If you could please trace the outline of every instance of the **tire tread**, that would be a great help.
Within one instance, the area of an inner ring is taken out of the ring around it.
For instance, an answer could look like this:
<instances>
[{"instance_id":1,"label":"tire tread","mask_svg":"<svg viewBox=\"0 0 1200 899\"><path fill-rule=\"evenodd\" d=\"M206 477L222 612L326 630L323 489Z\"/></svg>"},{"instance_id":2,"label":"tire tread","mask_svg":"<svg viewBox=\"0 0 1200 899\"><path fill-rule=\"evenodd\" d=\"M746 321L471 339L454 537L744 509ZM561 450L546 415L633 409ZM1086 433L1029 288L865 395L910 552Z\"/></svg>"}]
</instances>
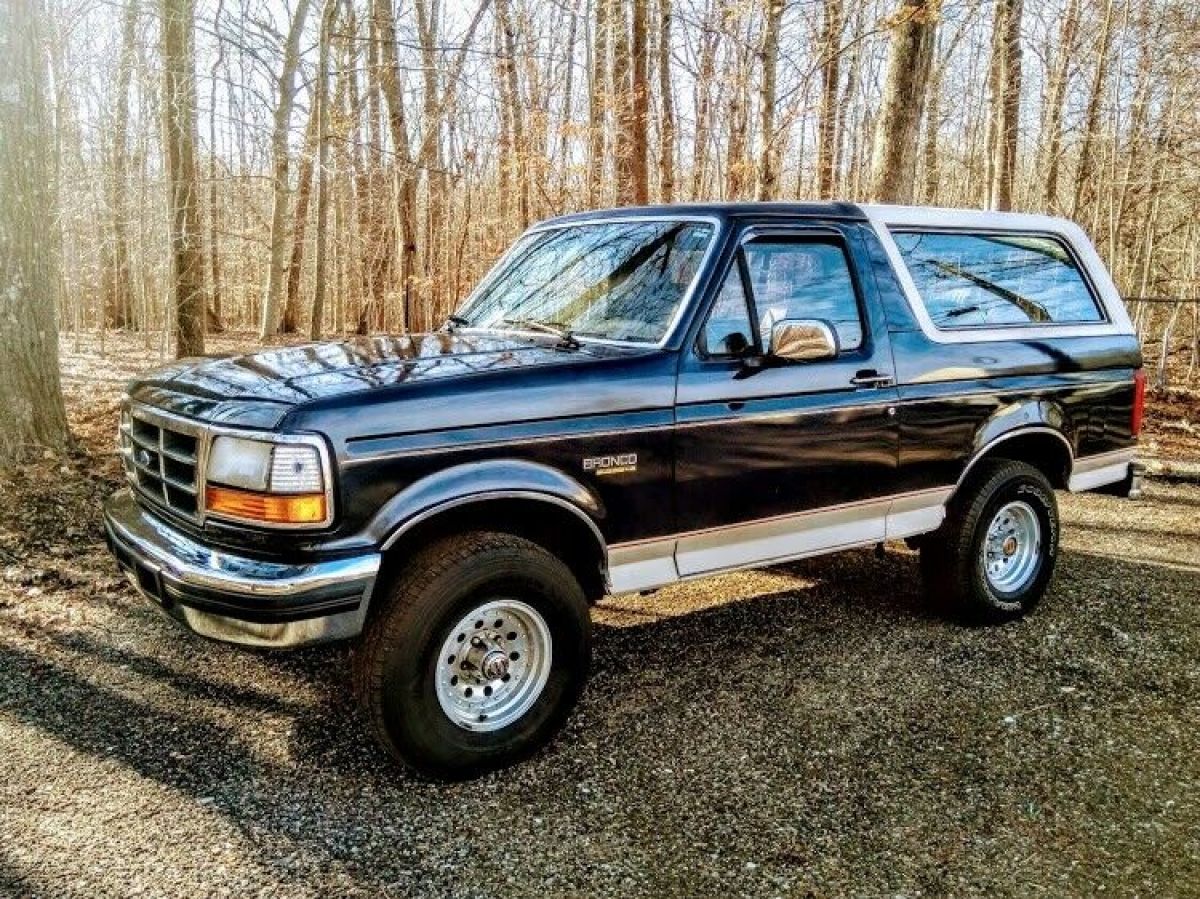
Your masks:
<instances>
[{"instance_id":1,"label":"tire tread","mask_svg":"<svg viewBox=\"0 0 1200 899\"><path fill-rule=\"evenodd\" d=\"M1024 462L1001 458L983 460L951 501L943 525L921 544L920 567L930 597L940 610L974 624L997 623L1011 619L1014 615L988 603L976 594L974 587L975 532L984 511L996 492L1006 483L1022 477L1036 481L1051 498L1051 514L1057 516L1052 485L1040 470ZM1022 614L1036 604L1040 594L1028 603Z\"/></svg>"},{"instance_id":2,"label":"tire tread","mask_svg":"<svg viewBox=\"0 0 1200 899\"><path fill-rule=\"evenodd\" d=\"M418 774L427 774L398 752L389 733L382 702L378 701L384 690L385 670L390 655L402 647L408 610L422 599L422 586L434 583L457 566L478 555L497 551L540 555L560 565L561 561L542 546L522 537L497 531L475 531L441 538L420 549L400 568L378 594L380 605L371 610L362 640L353 653L352 670L352 686L356 701L377 741L401 764Z\"/></svg>"}]
</instances>

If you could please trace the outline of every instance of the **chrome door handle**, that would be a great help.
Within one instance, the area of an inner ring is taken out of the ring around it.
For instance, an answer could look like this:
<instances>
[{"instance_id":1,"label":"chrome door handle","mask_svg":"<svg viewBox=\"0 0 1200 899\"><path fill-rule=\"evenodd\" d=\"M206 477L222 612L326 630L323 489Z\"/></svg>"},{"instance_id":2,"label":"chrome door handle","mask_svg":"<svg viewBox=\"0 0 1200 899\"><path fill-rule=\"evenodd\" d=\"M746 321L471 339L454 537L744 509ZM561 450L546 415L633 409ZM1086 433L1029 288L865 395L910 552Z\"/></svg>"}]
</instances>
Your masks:
<instances>
[{"instance_id":1,"label":"chrome door handle","mask_svg":"<svg viewBox=\"0 0 1200 899\"><path fill-rule=\"evenodd\" d=\"M893 378L889 375L881 374L872 370L858 372L855 377L851 378L850 383L857 387L885 387L893 384Z\"/></svg>"}]
</instances>

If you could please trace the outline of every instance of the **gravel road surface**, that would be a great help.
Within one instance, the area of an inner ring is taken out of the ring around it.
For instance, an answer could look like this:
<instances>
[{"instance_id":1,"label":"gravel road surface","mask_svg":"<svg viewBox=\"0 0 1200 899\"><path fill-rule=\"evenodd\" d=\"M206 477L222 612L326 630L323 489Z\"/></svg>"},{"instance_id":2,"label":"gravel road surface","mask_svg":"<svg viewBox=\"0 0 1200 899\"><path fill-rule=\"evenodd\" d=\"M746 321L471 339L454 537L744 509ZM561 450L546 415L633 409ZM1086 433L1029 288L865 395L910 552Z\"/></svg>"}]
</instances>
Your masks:
<instances>
[{"instance_id":1,"label":"gravel road surface","mask_svg":"<svg viewBox=\"0 0 1200 899\"><path fill-rule=\"evenodd\" d=\"M1140 503L1097 496L1063 496L1064 547L1053 591L1034 617L1015 625L974 631L943 622L922 604L915 556L900 545L680 586L649 597L609 598L598 609L595 672L580 708L557 743L521 767L463 785L423 784L395 768L365 738L349 698L346 649L328 648L271 656L188 638L125 587L99 543L95 505L118 475L110 462L98 478L85 457L46 461L0 487L0 690L0 890L27 896L669 895L1200 895L1200 487L1156 482Z\"/></svg>"}]
</instances>

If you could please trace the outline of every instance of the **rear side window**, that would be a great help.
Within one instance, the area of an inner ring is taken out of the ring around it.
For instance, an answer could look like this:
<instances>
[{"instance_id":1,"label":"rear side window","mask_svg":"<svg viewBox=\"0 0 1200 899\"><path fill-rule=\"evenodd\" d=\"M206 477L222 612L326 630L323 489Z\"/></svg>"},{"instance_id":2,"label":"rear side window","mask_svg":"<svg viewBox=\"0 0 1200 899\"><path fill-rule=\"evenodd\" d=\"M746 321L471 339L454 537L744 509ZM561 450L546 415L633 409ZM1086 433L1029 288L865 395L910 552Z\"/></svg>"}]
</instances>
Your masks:
<instances>
[{"instance_id":1,"label":"rear side window","mask_svg":"<svg viewBox=\"0 0 1200 899\"><path fill-rule=\"evenodd\" d=\"M1065 245L1055 238L1039 235L895 231L893 236L928 314L936 327L948 330L981 327L1095 323L1105 320L1098 304Z\"/></svg>"}]
</instances>

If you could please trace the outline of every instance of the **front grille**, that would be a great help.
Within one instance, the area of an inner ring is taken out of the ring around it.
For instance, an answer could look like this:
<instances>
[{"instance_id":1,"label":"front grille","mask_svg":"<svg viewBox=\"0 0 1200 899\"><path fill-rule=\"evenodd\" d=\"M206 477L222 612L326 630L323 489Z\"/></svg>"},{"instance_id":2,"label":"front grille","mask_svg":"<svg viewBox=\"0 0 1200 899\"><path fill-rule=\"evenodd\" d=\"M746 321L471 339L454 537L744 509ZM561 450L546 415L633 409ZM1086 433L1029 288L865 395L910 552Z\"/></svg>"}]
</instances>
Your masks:
<instances>
[{"instance_id":1,"label":"front grille","mask_svg":"<svg viewBox=\"0 0 1200 899\"><path fill-rule=\"evenodd\" d=\"M139 493L150 501L193 520L199 519L199 479L198 474L202 427L160 416L136 406L122 413L120 433L120 450L127 477Z\"/></svg>"}]
</instances>

